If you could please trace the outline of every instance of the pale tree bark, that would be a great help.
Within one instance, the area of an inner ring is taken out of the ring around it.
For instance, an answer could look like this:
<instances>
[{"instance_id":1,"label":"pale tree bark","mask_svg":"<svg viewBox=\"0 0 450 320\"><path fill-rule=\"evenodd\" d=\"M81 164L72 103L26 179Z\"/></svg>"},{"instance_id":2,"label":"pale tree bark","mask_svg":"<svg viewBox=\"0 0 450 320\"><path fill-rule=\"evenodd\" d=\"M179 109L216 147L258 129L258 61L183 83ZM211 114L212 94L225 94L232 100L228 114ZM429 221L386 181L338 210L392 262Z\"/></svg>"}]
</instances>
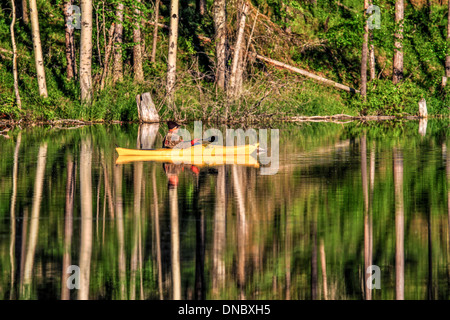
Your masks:
<instances>
[{"instance_id":1,"label":"pale tree bark","mask_svg":"<svg viewBox=\"0 0 450 320\"><path fill-rule=\"evenodd\" d=\"M158 34L158 30L159 12L160 0L156 0L155 9L155 15L154 26L152 43L151 62L154 63L156 58L157 42Z\"/></svg>"},{"instance_id":2,"label":"pale tree bark","mask_svg":"<svg viewBox=\"0 0 450 320\"><path fill-rule=\"evenodd\" d=\"M225 90L226 66L226 0L214 0L214 22L215 30L216 52L216 84L219 89Z\"/></svg>"},{"instance_id":3,"label":"pale tree bark","mask_svg":"<svg viewBox=\"0 0 450 320\"><path fill-rule=\"evenodd\" d=\"M115 27L113 23L110 29L108 35L108 44L106 45L105 52L104 66L103 67L102 74L100 82L100 90L104 90L105 82L108 76L109 67L112 48L112 44L114 37L114 31ZM106 39L105 37L105 41L106 43Z\"/></svg>"},{"instance_id":4,"label":"pale tree bark","mask_svg":"<svg viewBox=\"0 0 450 320\"><path fill-rule=\"evenodd\" d=\"M116 13L115 36L115 45L114 60L114 64L113 81L115 82L119 81L119 82L123 80L123 67L122 54L123 32L123 18L124 20L123 13L124 7L123 3L118 3L117 6Z\"/></svg>"},{"instance_id":5,"label":"pale tree bark","mask_svg":"<svg viewBox=\"0 0 450 320\"><path fill-rule=\"evenodd\" d=\"M154 219L156 243L157 268L158 272L158 287L160 301L164 299L163 295L162 276L162 269L161 246L161 241L160 232L159 219L158 196L156 180L155 167L153 166L152 174L153 190L154 212L155 212Z\"/></svg>"},{"instance_id":6,"label":"pale tree bark","mask_svg":"<svg viewBox=\"0 0 450 320\"><path fill-rule=\"evenodd\" d=\"M369 28L367 19L366 21L365 19L363 42L362 50L361 67L361 96L365 98L366 98L367 92L367 73L368 51L369 29ZM369 5L368 0L364 0L364 9L366 13L366 11Z\"/></svg>"},{"instance_id":7,"label":"pale tree bark","mask_svg":"<svg viewBox=\"0 0 450 320\"><path fill-rule=\"evenodd\" d=\"M369 213L369 184L367 170L367 139L365 135L361 139L361 172L363 192L364 206L364 268L363 272L365 276L364 277L364 286L365 300L372 300L372 294L371 289L367 285L367 281L371 275L367 273L367 269L371 264L371 256L370 254L371 250L370 246L371 242L370 236Z\"/></svg>"},{"instance_id":8,"label":"pale tree bark","mask_svg":"<svg viewBox=\"0 0 450 320\"><path fill-rule=\"evenodd\" d=\"M181 283L180 260L180 249L179 226L179 217L178 204L177 189L176 187L169 190L170 215L171 231L171 253L172 275L173 294L172 299L175 300L181 300Z\"/></svg>"},{"instance_id":9,"label":"pale tree bark","mask_svg":"<svg viewBox=\"0 0 450 320\"><path fill-rule=\"evenodd\" d=\"M167 101L169 106L173 108L174 100L174 93L176 78L176 68L177 50L178 34L179 12L179 0L171 0L170 20L169 43L168 55L167 72L167 83L166 87Z\"/></svg>"},{"instance_id":10,"label":"pale tree bark","mask_svg":"<svg viewBox=\"0 0 450 320\"><path fill-rule=\"evenodd\" d=\"M13 68L14 88L16 100L16 104L20 110L22 105L19 91L18 81L17 50L15 39L14 28L15 23L16 19L16 15L15 0L11 0L12 8L12 20L10 26L11 38L13 53Z\"/></svg>"},{"instance_id":11,"label":"pale tree bark","mask_svg":"<svg viewBox=\"0 0 450 320\"><path fill-rule=\"evenodd\" d=\"M449 78L450 76L450 53L448 52L446 56L445 65L445 77ZM450 44L450 0L448 2L448 13L447 18L448 16L447 29L447 44Z\"/></svg>"},{"instance_id":12,"label":"pale tree bark","mask_svg":"<svg viewBox=\"0 0 450 320\"><path fill-rule=\"evenodd\" d=\"M120 294L121 300L125 300L127 298L126 281L126 256L125 252L124 227L123 207L122 188L122 166L115 165L114 170L114 179L116 214L117 231L118 239L118 258L119 280Z\"/></svg>"},{"instance_id":13,"label":"pale tree bark","mask_svg":"<svg viewBox=\"0 0 450 320\"><path fill-rule=\"evenodd\" d=\"M134 214L133 225L134 223L133 238L132 253L130 267L130 300L136 300L136 281L138 264L139 246L139 242L140 224L141 220L140 215L141 209L142 187L143 165L142 161L134 164Z\"/></svg>"},{"instance_id":14,"label":"pale tree bark","mask_svg":"<svg viewBox=\"0 0 450 320\"><path fill-rule=\"evenodd\" d=\"M24 24L28 25L29 21L28 6L28 0L21 0L22 4L22 17Z\"/></svg>"},{"instance_id":15,"label":"pale tree bark","mask_svg":"<svg viewBox=\"0 0 450 320\"><path fill-rule=\"evenodd\" d=\"M204 0L196 0L196 5L197 11L200 16L203 16L205 14L206 10L206 1Z\"/></svg>"},{"instance_id":16,"label":"pale tree bark","mask_svg":"<svg viewBox=\"0 0 450 320\"><path fill-rule=\"evenodd\" d=\"M26 299L31 299L31 288L35 255L38 240L40 213L40 209L42 198L44 178L47 152L47 145L46 143L40 146L38 156L33 198L32 211L30 223L28 247L26 254L23 274L22 297Z\"/></svg>"},{"instance_id":17,"label":"pale tree bark","mask_svg":"<svg viewBox=\"0 0 450 320\"><path fill-rule=\"evenodd\" d=\"M16 143L14 155L14 160L12 181L13 185L12 190L10 214L11 232L10 245L10 257L11 269L10 300L14 299L14 281L16 272L15 259L15 248L16 226L16 220L15 211L16 207L17 187L18 169L19 151L21 143L21 132L19 132Z\"/></svg>"},{"instance_id":18,"label":"pale tree bark","mask_svg":"<svg viewBox=\"0 0 450 320\"><path fill-rule=\"evenodd\" d=\"M90 275L92 247L93 220L92 203L92 146L90 140L86 139L81 142L80 161L80 181L81 215L81 239L79 260L80 274L80 288L78 292L78 300L88 300L89 298Z\"/></svg>"},{"instance_id":19,"label":"pale tree bark","mask_svg":"<svg viewBox=\"0 0 450 320\"><path fill-rule=\"evenodd\" d=\"M141 0L136 0L137 5L135 6L134 11L135 25L133 31L133 41L135 44L133 48L133 58L134 80L140 82L144 81L144 78L142 62L142 56L141 33L141 26L140 28L141 20L141 13L139 7Z\"/></svg>"},{"instance_id":20,"label":"pale tree bark","mask_svg":"<svg viewBox=\"0 0 450 320\"><path fill-rule=\"evenodd\" d=\"M68 268L71 264L71 249L73 230L73 214L75 191L75 184L76 186L75 177L76 167L73 161L71 156L69 156L67 162L67 172L66 193L65 216L64 241L63 263L62 272L61 295L61 300L70 300L70 290L67 285L67 281L71 274L67 272Z\"/></svg>"},{"instance_id":21,"label":"pale tree bark","mask_svg":"<svg viewBox=\"0 0 450 320\"><path fill-rule=\"evenodd\" d=\"M218 170L216 189L215 205L213 247L212 292L213 299L219 299L221 290L225 287L225 267L226 231L226 166L221 166Z\"/></svg>"},{"instance_id":22,"label":"pale tree bark","mask_svg":"<svg viewBox=\"0 0 450 320\"><path fill-rule=\"evenodd\" d=\"M369 66L370 80L374 80L376 78L375 67L375 53L373 41L373 29L369 30L369 37L370 41L369 52ZM369 0L369 6L373 4L373 0Z\"/></svg>"},{"instance_id":23,"label":"pale tree bark","mask_svg":"<svg viewBox=\"0 0 450 320\"><path fill-rule=\"evenodd\" d=\"M394 53L393 68L393 83L396 84L401 81L402 81L403 77L403 53L402 49L403 33L404 6L403 0L396 0L395 7L395 23L397 30L395 33Z\"/></svg>"},{"instance_id":24,"label":"pale tree bark","mask_svg":"<svg viewBox=\"0 0 450 320\"><path fill-rule=\"evenodd\" d=\"M46 83L45 74L44 62L42 49L40 36L38 14L36 0L30 0L30 8L31 24L33 45L35 60L36 69L37 77L38 82L39 94L44 97L48 97L47 87Z\"/></svg>"},{"instance_id":25,"label":"pale tree bark","mask_svg":"<svg viewBox=\"0 0 450 320\"><path fill-rule=\"evenodd\" d=\"M73 0L67 0L64 5L64 13L66 26L65 27L65 44L66 48L67 74L67 79L71 79L76 76L77 72L76 67L75 51L74 36L74 27L69 27L67 23L69 18L73 13L68 11L70 7L73 3Z\"/></svg>"},{"instance_id":26,"label":"pale tree bark","mask_svg":"<svg viewBox=\"0 0 450 320\"><path fill-rule=\"evenodd\" d=\"M403 189L403 156L400 149L394 148L393 155L394 179L395 203L395 222L396 238L395 259L396 281L396 300L404 300L404 229L404 212Z\"/></svg>"},{"instance_id":27,"label":"pale tree bark","mask_svg":"<svg viewBox=\"0 0 450 320\"><path fill-rule=\"evenodd\" d=\"M81 0L81 26L80 47L81 47L80 54L80 79L81 99L82 103L90 103L92 99L92 0Z\"/></svg>"},{"instance_id":28,"label":"pale tree bark","mask_svg":"<svg viewBox=\"0 0 450 320\"><path fill-rule=\"evenodd\" d=\"M244 3L242 9L240 13L239 25L237 33L237 38L234 53L232 66L230 78L229 85L227 92L229 98L235 98L240 93L241 89L239 85L241 82L240 76L242 75L242 68L244 67L242 64L242 52L244 41L244 35L246 19L249 7L247 3Z\"/></svg>"}]
</instances>

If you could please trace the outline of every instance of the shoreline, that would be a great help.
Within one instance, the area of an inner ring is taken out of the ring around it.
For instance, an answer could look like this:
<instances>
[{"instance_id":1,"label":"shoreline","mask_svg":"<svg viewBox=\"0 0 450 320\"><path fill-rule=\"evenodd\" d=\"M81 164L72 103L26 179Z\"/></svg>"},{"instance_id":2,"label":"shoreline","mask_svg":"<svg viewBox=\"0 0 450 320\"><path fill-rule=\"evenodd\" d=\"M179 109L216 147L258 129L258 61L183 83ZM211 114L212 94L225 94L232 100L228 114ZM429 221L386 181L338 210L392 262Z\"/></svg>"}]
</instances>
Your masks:
<instances>
[{"instance_id":1,"label":"shoreline","mask_svg":"<svg viewBox=\"0 0 450 320\"><path fill-rule=\"evenodd\" d=\"M401 120L405 120L409 121L425 119L429 120L434 119L441 119L450 118L450 115L434 115L423 118L417 115L395 116L354 116L343 114L336 114L338 115L324 116L295 116L276 119L271 119L270 122L335 122L344 123L356 121L378 121ZM64 128L68 126L75 127L79 127L98 124L144 124L144 122L134 121L121 121L117 120L107 121L103 120L89 121L71 119L30 121L22 120L17 121L1 119L0 122L0 126L18 126L23 125L28 127L39 126L51 126ZM200 119L206 123L218 123L221 121L212 121L209 119ZM177 120L177 122L184 123L188 123L196 120ZM264 117L262 121L250 121L252 123L262 123L268 120ZM152 122L147 124L158 123L163 123L167 120L163 120L158 122ZM232 121L231 124L236 124L240 122ZM246 121L242 121L239 123L246 123Z\"/></svg>"}]
</instances>

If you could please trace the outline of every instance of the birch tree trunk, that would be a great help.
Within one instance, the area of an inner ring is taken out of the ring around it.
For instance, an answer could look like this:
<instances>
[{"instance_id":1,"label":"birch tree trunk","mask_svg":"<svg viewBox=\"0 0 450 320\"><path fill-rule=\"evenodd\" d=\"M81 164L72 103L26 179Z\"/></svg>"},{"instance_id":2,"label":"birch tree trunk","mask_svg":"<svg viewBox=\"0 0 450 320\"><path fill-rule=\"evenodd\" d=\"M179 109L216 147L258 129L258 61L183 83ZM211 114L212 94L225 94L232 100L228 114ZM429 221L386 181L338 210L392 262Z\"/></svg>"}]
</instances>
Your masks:
<instances>
[{"instance_id":1,"label":"birch tree trunk","mask_svg":"<svg viewBox=\"0 0 450 320\"><path fill-rule=\"evenodd\" d=\"M402 49L403 31L404 8L404 4L403 0L396 0L395 7L395 24L398 29L395 35L394 51L393 70L393 83L396 84L403 79L403 53Z\"/></svg>"},{"instance_id":2,"label":"birch tree trunk","mask_svg":"<svg viewBox=\"0 0 450 320\"><path fill-rule=\"evenodd\" d=\"M159 12L160 0L156 0L155 9L155 14L154 27L153 34L152 45L151 62L154 63L156 58L156 52L158 33L158 28Z\"/></svg>"},{"instance_id":3,"label":"birch tree trunk","mask_svg":"<svg viewBox=\"0 0 450 320\"><path fill-rule=\"evenodd\" d=\"M237 37L234 54L228 91L227 90L228 97L233 98L237 96L240 91L240 88L238 88L239 81L238 77L242 70L237 70L243 68L241 61L242 61L242 57L241 57L244 39L244 35L246 19L249 7L247 3L244 3L241 11L238 30Z\"/></svg>"},{"instance_id":4,"label":"birch tree trunk","mask_svg":"<svg viewBox=\"0 0 450 320\"><path fill-rule=\"evenodd\" d=\"M40 36L38 14L36 0L30 0L30 11L31 21L32 37L34 52L38 85L40 95L46 98L48 97L47 87L46 83L44 63L41 42Z\"/></svg>"},{"instance_id":5,"label":"birch tree trunk","mask_svg":"<svg viewBox=\"0 0 450 320\"><path fill-rule=\"evenodd\" d=\"M141 34L141 30L140 26L141 22L141 13L139 7L141 0L136 0L137 4L134 10L135 26L133 30L133 41L135 44L133 48L133 60L134 76L134 80L141 83L144 79L143 69L142 62L142 55Z\"/></svg>"},{"instance_id":6,"label":"birch tree trunk","mask_svg":"<svg viewBox=\"0 0 450 320\"><path fill-rule=\"evenodd\" d=\"M219 89L225 90L226 58L226 0L214 0L214 18L216 49L216 84Z\"/></svg>"},{"instance_id":7,"label":"birch tree trunk","mask_svg":"<svg viewBox=\"0 0 450 320\"><path fill-rule=\"evenodd\" d=\"M28 25L29 21L28 6L28 0L22 0L22 16L24 24Z\"/></svg>"},{"instance_id":8,"label":"birch tree trunk","mask_svg":"<svg viewBox=\"0 0 450 320\"><path fill-rule=\"evenodd\" d=\"M376 75L375 70L375 54L373 42L373 30L371 29L369 29L369 38L370 42L369 51L369 67L370 79L371 81L375 79ZM369 6L371 6L373 4L373 0L369 0Z\"/></svg>"},{"instance_id":9,"label":"birch tree trunk","mask_svg":"<svg viewBox=\"0 0 450 320\"><path fill-rule=\"evenodd\" d=\"M74 28L68 26L68 20L72 13L73 12L69 12L69 7L73 4L73 0L67 0L64 5L64 13L66 26L65 27L65 41L66 49L67 71L67 78L72 79L76 74L76 66L75 53L74 38L73 34L74 32Z\"/></svg>"},{"instance_id":10,"label":"birch tree trunk","mask_svg":"<svg viewBox=\"0 0 450 320\"><path fill-rule=\"evenodd\" d=\"M368 51L368 47L369 31L368 22L369 21L365 20L364 30L363 43L362 49L361 68L361 96L365 98L366 98L367 92L367 73ZM368 7L368 0L364 0L364 11L365 13Z\"/></svg>"},{"instance_id":11,"label":"birch tree trunk","mask_svg":"<svg viewBox=\"0 0 450 320\"><path fill-rule=\"evenodd\" d=\"M123 81L123 67L122 54L123 32L123 14L124 6L122 3L118 3L116 11L115 37L115 42L114 65L113 79L114 83L118 81Z\"/></svg>"},{"instance_id":12,"label":"birch tree trunk","mask_svg":"<svg viewBox=\"0 0 450 320\"><path fill-rule=\"evenodd\" d=\"M16 13L15 0L11 0L12 10L12 20L10 26L11 38L13 53L13 68L14 88L16 100L16 103L19 109L21 109L21 100L20 96L18 83L17 56L17 49L15 40L14 27L16 20Z\"/></svg>"},{"instance_id":13,"label":"birch tree trunk","mask_svg":"<svg viewBox=\"0 0 450 320\"><path fill-rule=\"evenodd\" d=\"M80 79L81 99L82 103L90 103L92 98L92 0L81 0L81 36L80 45L81 49L80 54Z\"/></svg>"},{"instance_id":14,"label":"birch tree trunk","mask_svg":"<svg viewBox=\"0 0 450 320\"><path fill-rule=\"evenodd\" d=\"M445 75L447 78L450 77L450 52L448 52L446 56L445 67ZM450 0L448 2L448 15L447 32L447 43L450 44Z\"/></svg>"},{"instance_id":15,"label":"birch tree trunk","mask_svg":"<svg viewBox=\"0 0 450 320\"><path fill-rule=\"evenodd\" d=\"M170 26L169 37L168 61L167 70L167 81L166 92L168 100L167 99L169 107L173 107L174 99L174 92L176 77L176 69L177 49L178 33L179 11L179 0L171 0Z\"/></svg>"}]
</instances>

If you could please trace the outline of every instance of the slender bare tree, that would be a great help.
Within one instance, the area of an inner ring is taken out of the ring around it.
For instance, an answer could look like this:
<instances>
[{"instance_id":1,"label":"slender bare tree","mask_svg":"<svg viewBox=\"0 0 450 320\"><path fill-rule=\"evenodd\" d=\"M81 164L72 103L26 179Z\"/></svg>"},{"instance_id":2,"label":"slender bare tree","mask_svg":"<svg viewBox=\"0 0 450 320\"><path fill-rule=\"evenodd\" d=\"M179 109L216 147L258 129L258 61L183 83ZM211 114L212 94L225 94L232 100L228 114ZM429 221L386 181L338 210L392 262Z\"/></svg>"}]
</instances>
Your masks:
<instances>
[{"instance_id":1,"label":"slender bare tree","mask_svg":"<svg viewBox=\"0 0 450 320\"><path fill-rule=\"evenodd\" d=\"M369 29L368 21L366 20L365 19L363 42L362 50L361 67L361 96L365 98L366 98L367 92L367 73L368 51ZM366 13L367 7L368 9L369 2L368 0L364 0L364 9Z\"/></svg>"},{"instance_id":2,"label":"slender bare tree","mask_svg":"<svg viewBox=\"0 0 450 320\"><path fill-rule=\"evenodd\" d=\"M403 37L403 30L404 8L404 0L396 0L395 7L395 23L396 27L395 38L394 49L393 72L393 83L396 84L403 79L403 51L402 47Z\"/></svg>"},{"instance_id":3,"label":"slender bare tree","mask_svg":"<svg viewBox=\"0 0 450 320\"><path fill-rule=\"evenodd\" d=\"M173 108L176 77L176 68L177 50L178 34L179 12L179 0L171 0L170 20L169 43L168 53L167 72L167 84L166 88L167 100L169 106Z\"/></svg>"},{"instance_id":4,"label":"slender bare tree","mask_svg":"<svg viewBox=\"0 0 450 320\"><path fill-rule=\"evenodd\" d=\"M23 21L27 26L29 22L28 5L28 0L21 0L22 4L22 15Z\"/></svg>"},{"instance_id":5,"label":"slender bare tree","mask_svg":"<svg viewBox=\"0 0 450 320\"><path fill-rule=\"evenodd\" d=\"M81 25L80 48L81 46L80 55L80 78L81 100L84 103L90 103L92 98L92 27L92 0L81 0Z\"/></svg>"},{"instance_id":6,"label":"slender bare tree","mask_svg":"<svg viewBox=\"0 0 450 320\"><path fill-rule=\"evenodd\" d=\"M36 0L30 0L30 11L31 21L32 37L36 69L39 90L39 94L44 97L48 97L47 87L46 83L45 74L44 62L42 49L40 36L38 14Z\"/></svg>"},{"instance_id":7,"label":"slender bare tree","mask_svg":"<svg viewBox=\"0 0 450 320\"><path fill-rule=\"evenodd\" d=\"M70 8L73 3L73 0L67 0L64 4L64 13L66 26L65 27L65 44L66 48L67 74L67 79L71 79L76 76L77 72L75 55L74 32L74 28L68 25L68 21L72 14Z\"/></svg>"},{"instance_id":8,"label":"slender bare tree","mask_svg":"<svg viewBox=\"0 0 450 320\"><path fill-rule=\"evenodd\" d=\"M12 20L10 26L11 38L13 53L13 68L14 88L16 100L16 104L20 110L22 105L19 91L18 81L18 77L17 54L17 49L15 40L14 27L16 20L16 13L15 0L11 0L12 10Z\"/></svg>"},{"instance_id":9,"label":"slender bare tree","mask_svg":"<svg viewBox=\"0 0 450 320\"><path fill-rule=\"evenodd\" d=\"M142 62L142 56L141 33L141 12L139 7L141 4L141 0L135 0L136 4L134 9L134 13L135 25L133 31L133 41L135 44L133 47L133 58L134 80L140 82L144 81L144 78Z\"/></svg>"},{"instance_id":10,"label":"slender bare tree","mask_svg":"<svg viewBox=\"0 0 450 320\"><path fill-rule=\"evenodd\" d=\"M450 53L447 53L445 63L445 75L447 81L450 76ZM447 43L450 44L450 0L448 2L448 12L447 33Z\"/></svg>"},{"instance_id":11,"label":"slender bare tree","mask_svg":"<svg viewBox=\"0 0 450 320\"><path fill-rule=\"evenodd\" d=\"M158 30L159 12L160 0L156 0L155 9L154 27L153 34L152 45L151 62L154 63L156 58L157 42L158 34Z\"/></svg>"},{"instance_id":12,"label":"slender bare tree","mask_svg":"<svg viewBox=\"0 0 450 320\"><path fill-rule=\"evenodd\" d=\"M204 0L196 0L196 5L197 11L200 16L203 16L205 14L206 10L206 1Z\"/></svg>"},{"instance_id":13,"label":"slender bare tree","mask_svg":"<svg viewBox=\"0 0 450 320\"><path fill-rule=\"evenodd\" d=\"M114 64L113 81L115 82L123 80L123 65L122 54L123 32L123 18L124 20L123 13L124 7L123 3L117 3L116 13L115 36Z\"/></svg>"},{"instance_id":14,"label":"slender bare tree","mask_svg":"<svg viewBox=\"0 0 450 320\"><path fill-rule=\"evenodd\" d=\"M214 0L214 22L215 30L216 52L216 83L218 88L225 90L226 66L226 6L226 0Z\"/></svg>"}]
</instances>

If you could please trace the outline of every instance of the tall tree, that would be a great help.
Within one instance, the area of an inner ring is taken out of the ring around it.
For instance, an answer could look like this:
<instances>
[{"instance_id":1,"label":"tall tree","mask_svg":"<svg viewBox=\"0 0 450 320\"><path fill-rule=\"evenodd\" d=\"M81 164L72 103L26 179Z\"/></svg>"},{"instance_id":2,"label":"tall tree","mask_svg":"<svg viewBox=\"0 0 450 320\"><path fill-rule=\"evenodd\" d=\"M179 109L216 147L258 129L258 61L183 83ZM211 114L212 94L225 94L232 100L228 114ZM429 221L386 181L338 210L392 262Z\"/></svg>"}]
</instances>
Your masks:
<instances>
[{"instance_id":1,"label":"tall tree","mask_svg":"<svg viewBox=\"0 0 450 320\"><path fill-rule=\"evenodd\" d=\"M173 107L174 99L174 91L176 79L176 67L177 51L178 33L179 11L179 0L171 0L170 20L169 43L168 55L167 70L167 79L166 92L169 106Z\"/></svg>"},{"instance_id":2,"label":"tall tree","mask_svg":"<svg viewBox=\"0 0 450 320\"><path fill-rule=\"evenodd\" d=\"M28 25L29 21L28 4L28 0L21 0L22 4L21 8L22 10L22 14L23 22Z\"/></svg>"},{"instance_id":3,"label":"tall tree","mask_svg":"<svg viewBox=\"0 0 450 320\"><path fill-rule=\"evenodd\" d=\"M81 31L80 48L81 46L80 55L80 78L81 100L84 103L90 103L92 98L92 27L92 0L81 0Z\"/></svg>"},{"instance_id":4,"label":"tall tree","mask_svg":"<svg viewBox=\"0 0 450 320\"><path fill-rule=\"evenodd\" d=\"M369 29L369 38L370 42L369 51L369 68L370 80L374 80L376 76L375 71L375 53L373 41L373 29ZM369 0L369 6L372 6L373 2L373 0Z\"/></svg>"},{"instance_id":5,"label":"tall tree","mask_svg":"<svg viewBox=\"0 0 450 320\"><path fill-rule=\"evenodd\" d=\"M155 9L154 27L153 34L152 44L151 61L153 63L155 62L156 56L158 30L159 12L160 0L156 0Z\"/></svg>"},{"instance_id":6,"label":"tall tree","mask_svg":"<svg viewBox=\"0 0 450 320\"><path fill-rule=\"evenodd\" d=\"M123 67L122 54L123 32L123 13L124 7L123 3L117 3L116 13L115 36L114 64L113 81L115 82L123 80Z\"/></svg>"},{"instance_id":7,"label":"tall tree","mask_svg":"<svg viewBox=\"0 0 450 320\"><path fill-rule=\"evenodd\" d=\"M220 89L225 90L226 59L226 0L214 0L214 22L215 30L216 52L216 84Z\"/></svg>"},{"instance_id":8,"label":"tall tree","mask_svg":"<svg viewBox=\"0 0 450 320\"><path fill-rule=\"evenodd\" d=\"M242 63L244 43L244 35L246 19L249 7L247 3L244 3L240 12L239 26L237 32L237 38L235 46L231 72L229 86L227 90L228 97L234 98L239 94L241 90L240 86L241 82L241 78L243 71L244 67Z\"/></svg>"},{"instance_id":9,"label":"tall tree","mask_svg":"<svg viewBox=\"0 0 450 320\"><path fill-rule=\"evenodd\" d=\"M367 73L368 51L369 29L369 28L367 19L365 22L364 29L363 44L362 48L361 69L360 67L361 73L361 96L365 98L367 94ZM369 2L368 0L364 0L364 9L366 13L367 7L368 9Z\"/></svg>"},{"instance_id":10,"label":"tall tree","mask_svg":"<svg viewBox=\"0 0 450 320\"><path fill-rule=\"evenodd\" d=\"M38 14L37 5L36 0L30 0L30 12L31 20L32 38L34 51L36 70L39 90L39 94L44 97L48 97L47 87L46 83L45 74L44 62L42 49L40 36Z\"/></svg>"},{"instance_id":11,"label":"tall tree","mask_svg":"<svg viewBox=\"0 0 450 320\"><path fill-rule=\"evenodd\" d=\"M73 0L67 0L64 4L64 13L66 26L65 27L65 44L66 48L67 74L67 79L71 79L76 76L77 72L76 67L75 51L74 36L74 28L68 24L70 18L72 14L70 8L73 4Z\"/></svg>"},{"instance_id":12,"label":"tall tree","mask_svg":"<svg viewBox=\"0 0 450 320\"><path fill-rule=\"evenodd\" d=\"M393 72L393 83L396 84L403 79L403 53L402 49L403 33L404 6L404 0L396 0L395 7L395 28L396 26L394 49Z\"/></svg>"},{"instance_id":13,"label":"tall tree","mask_svg":"<svg viewBox=\"0 0 450 320\"><path fill-rule=\"evenodd\" d=\"M10 26L11 38L13 53L13 68L14 88L16 100L16 104L20 110L22 105L20 96L18 83L17 56L17 49L15 40L14 27L16 19L16 15L15 0L11 0L12 10L12 20Z\"/></svg>"},{"instance_id":14,"label":"tall tree","mask_svg":"<svg viewBox=\"0 0 450 320\"><path fill-rule=\"evenodd\" d=\"M205 14L206 10L206 1L204 0L196 0L196 5L197 11L200 16L203 16Z\"/></svg>"},{"instance_id":15,"label":"tall tree","mask_svg":"<svg viewBox=\"0 0 450 320\"><path fill-rule=\"evenodd\" d=\"M134 9L134 13L135 25L133 31L133 41L135 44L133 47L133 61L134 77L135 81L140 82L144 80L143 68L142 63L142 55L141 34L141 30L140 26L141 22L141 12L139 8L140 4L141 4L141 0L135 0L136 4Z\"/></svg>"},{"instance_id":16,"label":"tall tree","mask_svg":"<svg viewBox=\"0 0 450 320\"><path fill-rule=\"evenodd\" d=\"M450 76L450 53L448 52L446 56L445 67L445 77L448 79ZM448 14L447 31L447 43L450 44L450 0L448 2Z\"/></svg>"}]
</instances>

